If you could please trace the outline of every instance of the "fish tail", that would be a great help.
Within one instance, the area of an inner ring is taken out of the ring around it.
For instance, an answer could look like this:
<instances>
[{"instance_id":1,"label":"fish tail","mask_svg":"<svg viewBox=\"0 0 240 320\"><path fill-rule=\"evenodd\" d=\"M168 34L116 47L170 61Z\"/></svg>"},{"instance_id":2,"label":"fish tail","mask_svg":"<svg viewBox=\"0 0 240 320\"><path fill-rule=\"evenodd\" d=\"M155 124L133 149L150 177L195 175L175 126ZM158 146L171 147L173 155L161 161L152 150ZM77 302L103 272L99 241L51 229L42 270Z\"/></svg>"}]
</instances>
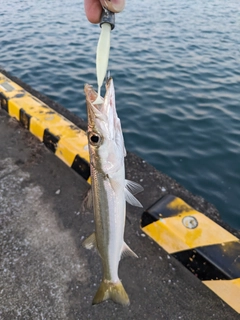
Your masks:
<instances>
[{"instance_id":1,"label":"fish tail","mask_svg":"<svg viewBox=\"0 0 240 320\"><path fill-rule=\"evenodd\" d=\"M93 300L92 304L97 304L108 299L110 299L117 303L127 306L130 304L129 298L120 280L118 282L114 283L111 282L106 280L103 280L100 285L96 294Z\"/></svg>"}]
</instances>

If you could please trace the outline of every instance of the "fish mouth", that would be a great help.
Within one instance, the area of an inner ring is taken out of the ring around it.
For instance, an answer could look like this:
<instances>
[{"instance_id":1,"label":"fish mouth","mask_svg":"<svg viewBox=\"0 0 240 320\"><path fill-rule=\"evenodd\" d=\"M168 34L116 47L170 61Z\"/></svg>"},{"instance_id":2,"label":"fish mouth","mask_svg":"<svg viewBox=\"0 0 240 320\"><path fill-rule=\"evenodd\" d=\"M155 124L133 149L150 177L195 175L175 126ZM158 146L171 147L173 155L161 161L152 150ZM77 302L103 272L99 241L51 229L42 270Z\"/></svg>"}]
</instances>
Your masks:
<instances>
[{"instance_id":1,"label":"fish mouth","mask_svg":"<svg viewBox=\"0 0 240 320\"><path fill-rule=\"evenodd\" d=\"M84 90L86 97L87 101L91 103L92 105L93 103L96 99L98 95L96 91L95 91L91 85L87 84L85 84ZM97 104L96 105L97 107Z\"/></svg>"},{"instance_id":2,"label":"fish mouth","mask_svg":"<svg viewBox=\"0 0 240 320\"><path fill-rule=\"evenodd\" d=\"M105 87L106 89L105 98L101 97L102 99L102 103L94 103L96 100L98 96L98 93L94 90L92 86L88 84L85 84L84 88L85 96L86 94L86 99L89 103L100 111L102 109L102 105L103 105L105 100L107 99L109 91L110 85L111 87L112 78L108 78L106 81Z\"/></svg>"},{"instance_id":3,"label":"fish mouth","mask_svg":"<svg viewBox=\"0 0 240 320\"><path fill-rule=\"evenodd\" d=\"M96 103L97 96L99 101L99 98L98 93L94 90L92 86L88 84L85 85L84 90L86 97L87 108L88 120L88 132L92 131L93 130L98 131L99 127L100 127L105 123L106 127L109 122L111 117L113 116L113 112L110 112L111 108L113 110L114 106L111 102L110 104L111 97L114 93L113 82L112 78L108 78L110 79L107 79L105 87L106 87L106 92L104 98L100 97L102 103Z\"/></svg>"}]
</instances>

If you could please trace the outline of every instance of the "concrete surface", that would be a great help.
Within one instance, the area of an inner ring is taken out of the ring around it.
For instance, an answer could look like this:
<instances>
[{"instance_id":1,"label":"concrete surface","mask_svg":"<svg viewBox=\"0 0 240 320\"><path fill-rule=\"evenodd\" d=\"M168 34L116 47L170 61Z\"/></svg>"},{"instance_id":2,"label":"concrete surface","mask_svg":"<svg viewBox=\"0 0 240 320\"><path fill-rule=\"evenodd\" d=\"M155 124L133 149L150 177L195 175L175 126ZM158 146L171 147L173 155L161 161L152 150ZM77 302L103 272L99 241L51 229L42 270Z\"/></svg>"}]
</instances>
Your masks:
<instances>
[{"instance_id":1,"label":"concrete surface","mask_svg":"<svg viewBox=\"0 0 240 320\"><path fill-rule=\"evenodd\" d=\"M144 193L137 195L145 209L128 206L125 237L126 243L139 255L138 259L126 258L121 261L119 273L131 302L130 307L122 307L110 301L92 307L91 302L101 279L101 265L98 255L83 248L81 244L84 238L92 233L94 226L92 213L81 213L81 204L90 185L62 162L15 120L10 118L4 111L0 109L0 320L31 319L158 319L172 320L213 319L221 320L232 319L240 319L240 316L206 287L193 275L178 262L142 233L139 226L142 212L161 196L168 192L180 197L196 209L206 214L239 237L239 232L233 230L222 223L215 208L200 197L194 196L170 178L159 172L133 154L128 154L126 162L127 178L142 184L145 189Z\"/></svg>"}]
</instances>

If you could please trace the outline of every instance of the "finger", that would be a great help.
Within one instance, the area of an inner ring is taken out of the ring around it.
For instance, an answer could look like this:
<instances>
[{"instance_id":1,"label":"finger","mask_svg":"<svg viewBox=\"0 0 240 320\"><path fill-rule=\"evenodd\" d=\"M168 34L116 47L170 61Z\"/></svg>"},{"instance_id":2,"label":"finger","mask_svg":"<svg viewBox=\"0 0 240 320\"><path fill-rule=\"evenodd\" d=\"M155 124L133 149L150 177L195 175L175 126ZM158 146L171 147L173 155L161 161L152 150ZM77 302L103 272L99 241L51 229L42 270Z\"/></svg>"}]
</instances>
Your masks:
<instances>
[{"instance_id":1,"label":"finger","mask_svg":"<svg viewBox=\"0 0 240 320\"><path fill-rule=\"evenodd\" d=\"M109 10L116 13L121 12L124 8L125 4L125 0L100 0L101 4Z\"/></svg>"},{"instance_id":2,"label":"finger","mask_svg":"<svg viewBox=\"0 0 240 320\"><path fill-rule=\"evenodd\" d=\"M102 11L102 6L99 0L84 0L84 3L86 15L88 20L92 23L99 23Z\"/></svg>"}]
</instances>

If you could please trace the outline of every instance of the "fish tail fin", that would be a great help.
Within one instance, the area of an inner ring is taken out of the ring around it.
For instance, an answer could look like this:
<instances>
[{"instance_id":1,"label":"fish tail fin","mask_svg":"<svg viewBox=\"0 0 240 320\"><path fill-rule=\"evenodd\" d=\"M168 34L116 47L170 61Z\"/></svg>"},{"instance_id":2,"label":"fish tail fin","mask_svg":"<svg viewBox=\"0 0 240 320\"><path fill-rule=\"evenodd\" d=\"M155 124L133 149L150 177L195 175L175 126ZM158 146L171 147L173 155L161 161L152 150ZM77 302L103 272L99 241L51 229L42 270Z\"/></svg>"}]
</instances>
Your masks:
<instances>
[{"instance_id":1,"label":"fish tail fin","mask_svg":"<svg viewBox=\"0 0 240 320\"><path fill-rule=\"evenodd\" d=\"M96 294L93 300L92 304L97 304L108 299L110 299L117 303L127 306L130 304L129 298L120 280L118 282L114 283L104 280L103 280L100 285Z\"/></svg>"}]
</instances>

